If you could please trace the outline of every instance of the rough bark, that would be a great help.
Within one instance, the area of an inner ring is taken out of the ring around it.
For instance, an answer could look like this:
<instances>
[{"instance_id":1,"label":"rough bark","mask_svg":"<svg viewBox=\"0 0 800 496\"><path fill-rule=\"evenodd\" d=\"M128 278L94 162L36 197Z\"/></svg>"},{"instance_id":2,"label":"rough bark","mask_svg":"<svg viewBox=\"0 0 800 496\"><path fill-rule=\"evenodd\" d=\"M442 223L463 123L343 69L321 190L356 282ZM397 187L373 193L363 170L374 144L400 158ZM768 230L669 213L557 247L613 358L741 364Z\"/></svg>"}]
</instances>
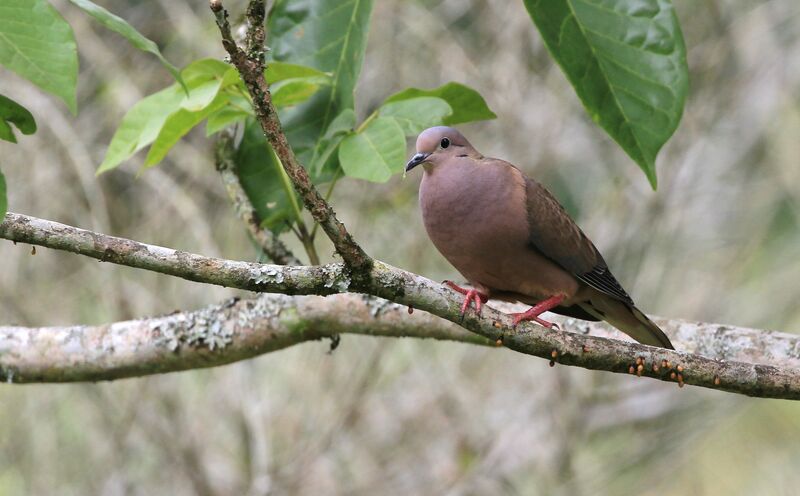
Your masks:
<instances>
[{"instance_id":1,"label":"rough bark","mask_svg":"<svg viewBox=\"0 0 800 496\"><path fill-rule=\"evenodd\" d=\"M13 383L99 381L215 366L246 359L301 343L347 333L377 336L430 338L489 345L490 341L424 312L407 313L406 307L373 297L351 294L326 297L308 296L296 297L274 294L239 300L233 300L196 311L95 326L46 327L40 328L0 327L0 379Z\"/></svg>"},{"instance_id":2,"label":"rough bark","mask_svg":"<svg viewBox=\"0 0 800 496\"><path fill-rule=\"evenodd\" d=\"M375 261L366 278L354 279L342 263L311 267L292 267L217 259L105 235L49 221L9 212L0 226L0 238L69 251L105 261L164 273L194 281L260 292L327 295L350 292L365 293L415 308L456 323L487 340L520 352L544 358L562 364L620 373L633 373L662 380L708 387L752 396L800 399L800 341L794 336L712 324L698 324L669 320L657 321L681 351L672 351L583 333L605 327L569 319L561 321L564 331L552 331L527 323L513 329L509 317L493 308L486 306L481 317L470 311L463 319L460 314L460 295L445 287L418 275ZM10 374L20 376L7 360L19 351L5 349L0 355L0 364L7 379ZM324 336L319 334L307 338L312 339Z\"/></svg>"}]
</instances>

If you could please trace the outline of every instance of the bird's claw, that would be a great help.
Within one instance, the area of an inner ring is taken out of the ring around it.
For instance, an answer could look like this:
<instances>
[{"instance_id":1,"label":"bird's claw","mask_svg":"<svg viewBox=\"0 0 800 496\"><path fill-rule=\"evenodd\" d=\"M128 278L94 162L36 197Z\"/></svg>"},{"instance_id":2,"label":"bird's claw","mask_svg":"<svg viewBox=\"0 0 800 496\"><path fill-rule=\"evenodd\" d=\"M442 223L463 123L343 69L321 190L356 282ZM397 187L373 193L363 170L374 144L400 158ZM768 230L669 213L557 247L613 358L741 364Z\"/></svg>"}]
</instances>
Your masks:
<instances>
[{"instance_id":1,"label":"bird's claw","mask_svg":"<svg viewBox=\"0 0 800 496\"><path fill-rule=\"evenodd\" d=\"M472 289L467 292L462 305L461 310L461 316L465 315L466 311L469 307L470 303L474 301L477 315L480 315L482 310L482 294L476 290Z\"/></svg>"},{"instance_id":2,"label":"bird's claw","mask_svg":"<svg viewBox=\"0 0 800 496\"><path fill-rule=\"evenodd\" d=\"M564 296L560 295L555 295L535 305L526 311L521 313L512 313L513 321L513 328L516 328L519 323L523 321L533 321L548 329L555 330L560 330L558 325L540 318L539 316L546 311L550 310L555 307L564 300Z\"/></svg>"},{"instance_id":3,"label":"bird's claw","mask_svg":"<svg viewBox=\"0 0 800 496\"><path fill-rule=\"evenodd\" d=\"M442 283L459 293L465 295L461 308L461 312L462 320L471 303L474 301L477 314L481 315L482 305L489 299L486 295L475 289L468 289L462 288L451 281L446 280Z\"/></svg>"},{"instance_id":4,"label":"bird's claw","mask_svg":"<svg viewBox=\"0 0 800 496\"><path fill-rule=\"evenodd\" d=\"M538 317L538 315L528 315L528 312L524 312L520 313L512 313L513 321L512 327L516 328L520 322L527 321L533 321L548 329L555 330L560 330L559 326L555 323L547 321Z\"/></svg>"}]
</instances>

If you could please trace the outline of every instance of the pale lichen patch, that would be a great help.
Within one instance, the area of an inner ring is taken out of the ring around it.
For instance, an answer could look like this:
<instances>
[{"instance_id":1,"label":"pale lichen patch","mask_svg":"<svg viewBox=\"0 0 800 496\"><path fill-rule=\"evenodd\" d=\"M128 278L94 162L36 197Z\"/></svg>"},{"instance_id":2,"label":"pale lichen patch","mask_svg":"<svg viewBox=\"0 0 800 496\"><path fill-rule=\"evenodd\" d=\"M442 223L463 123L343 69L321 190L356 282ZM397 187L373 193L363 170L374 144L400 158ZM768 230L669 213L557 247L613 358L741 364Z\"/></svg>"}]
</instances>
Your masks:
<instances>
[{"instance_id":1,"label":"pale lichen patch","mask_svg":"<svg viewBox=\"0 0 800 496\"><path fill-rule=\"evenodd\" d=\"M369 310L370 315L374 318L378 317L383 313L391 309L400 308L401 306L387 300L368 295L363 295L362 298Z\"/></svg>"},{"instance_id":2,"label":"pale lichen patch","mask_svg":"<svg viewBox=\"0 0 800 496\"><path fill-rule=\"evenodd\" d=\"M272 266L261 266L252 271L251 280L258 285L275 284L282 284L284 281L284 275L282 270Z\"/></svg>"},{"instance_id":3,"label":"pale lichen patch","mask_svg":"<svg viewBox=\"0 0 800 496\"><path fill-rule=\"evenodd\" d=\"M177 316L165 319L154 325L152 331L156 345L165 347L171 351L176 351L182 346L186 346L198 348L206 347L210 350L222 349L232 342L235 329L233 324L225 319L225 313L217 308L211 308L192 313Z\"/></svg>"}]
</instances>

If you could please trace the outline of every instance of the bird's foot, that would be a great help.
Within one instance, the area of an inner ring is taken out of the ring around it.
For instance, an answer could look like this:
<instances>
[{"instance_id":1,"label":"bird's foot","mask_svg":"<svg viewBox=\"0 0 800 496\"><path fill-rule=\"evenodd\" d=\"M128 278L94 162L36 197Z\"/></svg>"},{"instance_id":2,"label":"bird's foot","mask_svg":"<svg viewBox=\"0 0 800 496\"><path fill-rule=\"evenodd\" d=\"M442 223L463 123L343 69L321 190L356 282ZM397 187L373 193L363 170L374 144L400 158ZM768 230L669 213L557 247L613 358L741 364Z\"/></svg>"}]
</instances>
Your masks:
<instances>
[{"instance_id":1,"label":"bird's foot","mask_svg":"<svg viewBox=\"0 0 800 496\"><path fill-rule=\"evenodd\" d=\"M512 313L513 321L513 327L516 328L519 323L523 321L534 321L546 328L551 329L559 330L558 325L540 318L539 315L557 306L565 299L564 295L556 295L538 303L526 311L521 313Z\"/></svg>"},{"instance_id":2,"label":"bird's foot","mask_svg":"<svg viewBox=\"0 0 800 496\"><path fill-rule=\"evenodd\" d=\"M485 294L475 289L465 289L448 280L446 280L442 283L459 293L465 295L465 297L461 309L462 318L471 304L470 303L474 301L477 313L481 315L482 304L488 301L488 296Z\"/></svg>"}]
</instances>

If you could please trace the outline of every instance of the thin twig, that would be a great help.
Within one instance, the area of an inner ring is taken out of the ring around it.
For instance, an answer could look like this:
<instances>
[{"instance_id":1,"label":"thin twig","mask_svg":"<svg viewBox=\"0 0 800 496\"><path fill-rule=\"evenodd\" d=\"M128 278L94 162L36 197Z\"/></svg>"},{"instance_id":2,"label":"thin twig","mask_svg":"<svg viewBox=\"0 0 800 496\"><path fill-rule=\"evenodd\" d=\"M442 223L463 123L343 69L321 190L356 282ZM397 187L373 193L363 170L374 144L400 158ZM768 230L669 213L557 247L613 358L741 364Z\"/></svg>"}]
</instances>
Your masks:
<instances>
[{"instance_id":1,"label":"thin twig","mask_svg":"<svg viewBox=\"0 0 800 496\"><path fill-rule=\"evenodd\" d=\"M348 292L365 293L425 311L453 322L459 322L466 329L510 349L563 364L618 373L632 373L661 380L695 385L753 396L792 399L800 399L800 341L796 336L733 328L716 324L697 324L663 319L657 322L679 348L689 349L708 356L581 334L585 330L603 326L571 320L561 321L563 331L552 331L527 323L514 330L508 316L491 307L484 307L482 317L470 310L464 318L460 313L461 297L445 286L375 260L368 277L356 279L343 264L303 267L282 266L217 259L110 236L20 214L8 213L0 227L0 237L21 243L33 244L80 254L113 263L155 271L194 281L260 292L325 295ZM1 364L9 358L0 347L0 376L15 375L14 369ZM761 354L770 357L769 364L741 362ZM690 337L688 343L681 338L687 331Z\"/></svg>"},{"instance_id":2,"label":"thin twig","mask_svg":"<svg viewBox=\"0 0 800 496\"><path fill-rule=\"evenodd\" d=\"M215 148L215 163L228 193L230 199L238 216L246 226L251 236L258 244L266 256L275 263L282 265L301 265L301 263L283 243L268 229L261 227L261 221L247 194L242 186L233 157L234 153L233 137L227 132L222 132L217 140Z\"/></svg>"},{"instance_id":3,"label":"thin twig","mask_svg":"<svg viewBox=\"0 0 800 496\"><path fill-rule=\"evenodd\" d=\"M309 177L307 172L298 161L282 129L277 112L272 102L269 87L264 76L265 65L263 55L264 25L263 18L264 0L251 0L248 10L248 50L246 51L237 45L232 35L227 12L224 8L221 0L211 0L210 5L220 32L223 46L229 55L231 62L238 70L252 98L256 117L264 132L269 143L279 158L294 187L311 215L331 240L335 248L355 278L367 277L371 268L372 260L356 242L346 228L337 218L334 211L318 192Z\"/></svg>"}]
</instances>

